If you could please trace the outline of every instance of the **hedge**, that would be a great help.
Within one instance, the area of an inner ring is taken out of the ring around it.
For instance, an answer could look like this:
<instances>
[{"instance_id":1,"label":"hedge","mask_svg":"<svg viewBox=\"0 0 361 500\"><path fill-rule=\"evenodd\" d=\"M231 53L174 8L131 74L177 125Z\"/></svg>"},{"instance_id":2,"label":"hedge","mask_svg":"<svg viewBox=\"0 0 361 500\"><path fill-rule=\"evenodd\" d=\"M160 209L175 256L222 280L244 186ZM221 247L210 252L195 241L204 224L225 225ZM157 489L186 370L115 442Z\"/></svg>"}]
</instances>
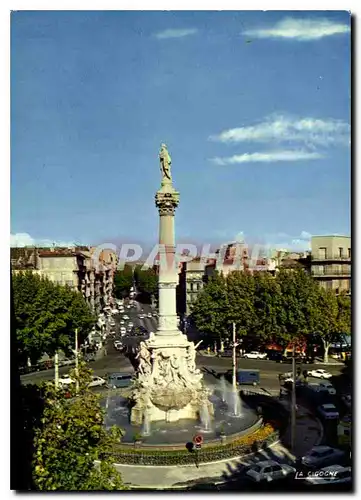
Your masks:
<instances>
[{"instance_id":1,"label":"hedge","mask_svg":"<svg viewBox=\"0 0 361 500\"><path fill-rule=\"evenodd\" d=\"M224 445L221 444L205 448L192 452L185 450L174 450L170 451L162 450L152 450L141 448L122 447L122 445L115 445L112 453L109 454L115 463L134 465L155 465L159 466L180 465L192 465L196 463L204 463L233 458L239 456L255 451L261 442L264 447L279 439L279 432L274 429L269 423L265 425L250 435L237 438L231 443Z\"/></svg>"}]
</instances>

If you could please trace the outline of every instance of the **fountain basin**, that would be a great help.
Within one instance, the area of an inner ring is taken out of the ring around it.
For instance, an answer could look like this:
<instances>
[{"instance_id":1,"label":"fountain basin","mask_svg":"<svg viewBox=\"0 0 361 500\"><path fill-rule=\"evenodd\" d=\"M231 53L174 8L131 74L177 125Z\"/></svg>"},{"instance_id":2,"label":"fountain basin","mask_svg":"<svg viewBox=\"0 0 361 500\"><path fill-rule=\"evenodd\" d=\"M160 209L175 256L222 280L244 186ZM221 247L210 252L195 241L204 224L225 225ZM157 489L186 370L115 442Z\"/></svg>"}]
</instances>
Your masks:
<instances>
[{"instance_id":1,"label":"fountain basin","mask_svg":"<svg viewBox=\"0 0 361 500\"><path fill-rule=\"evenodd\" d=\"M184 418L175 422L167 422L163 420L149 422L149 435L142 437L142 446L184 448L185 444L193 439L196 434L203 434L205 446L210 442L219 441L222 435L227 439L253 431L255 427L261 425L261 421L256 412L243 403L241 415L234 415L229 409L226 403L222 401L222 393L216 388L209 398L214 407L214 414L209 424L193 419ZM136 426L130 423L128 399L122 396L115 391L110 391L108 395L101 400L101 404L106 410L105 424L108 428L115 425L123 429L124 433L122 444L133 444L136 432L142 434L143 425Z\"/></svg>"}]
</instances>

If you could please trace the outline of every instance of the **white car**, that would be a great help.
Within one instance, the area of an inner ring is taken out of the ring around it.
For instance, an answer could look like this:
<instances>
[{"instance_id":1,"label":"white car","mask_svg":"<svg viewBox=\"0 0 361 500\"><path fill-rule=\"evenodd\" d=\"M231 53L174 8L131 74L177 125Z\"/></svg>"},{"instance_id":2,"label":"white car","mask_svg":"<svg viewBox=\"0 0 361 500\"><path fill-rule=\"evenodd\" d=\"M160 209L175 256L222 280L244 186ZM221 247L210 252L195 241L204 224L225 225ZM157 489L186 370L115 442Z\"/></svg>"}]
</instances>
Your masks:
<instances>
[{"instance_id":1,"label":"white car","mask_svg":"<svg viewBox=\"0 0 361 500\"><path fill-rule=\"evenodd\" d=\"M306 477L306 483L315 485L322 484L337 484L348 483L352 481L352 468L339 465L332 465L323 468L317 471L317 475L310 477Z\"/></svg>"},{"instance_id":2,"label":"white car","mask_svg":"<svg viewBox=\"0 0 361 500\"><path fill-rule=\"evenodd\" d=\"M125 320L129 320L129 316L128 315L124 315L123 318Z\"/></svg>"},{"instance_id":3,"label":"white car","mask_svg":"<svg viewBox=\"0 0 361 500\"><path fill-rule=\"evenodd\" d=\"M148 313L147 316L148 318L152 318L152 313Z\"/></svg>"},{"instance_id":4,"label":"white car","mask_svg":"<svg viewBox=\"0 0 361 500\"><path fill-rule=\"evenodd\" d=\"M332 384L328 381L327 380L323 380L319 382L319 384L320 390L324 390L326 391L331 395L336 395L336 390Z\"/></svg>"},{"instance_id":5,"label":"white car","mask_svg":"<svg viewBox=\"0 0 361 500\"><path fill-rule=\"evenodd\" d=\"M129 322L128 325L129 328L132 328L134 326L133 322Z\"/></svg>"},{"instance_id":6,"label":"white car","mask_svg":"<svg viewBox=\"0 0 361 500\"><path fill-rule=\"evenodd\" d=\"M114 314L114 315L119 313L119 310L115 308L111 310L111 313Z\"/></svg>"},{"instance_id":7,"label":"white car","mask_svg":"<svg viewBox=\"0 0 361 500\"><path fill-rule=\"evenodd\" d=\"M121 321L120 319L120 325L124 325L125 323L126 322L122 319Z\"/></svg>"},{"instance_id":8,"label":"white car","mask_svg":"<svg viewBox=\"0 0 361 500\"><path fill-rule=\"evenodd\" d=\"M251 352L244 354L244 358L251 359L266 359L267 355L267 353L261 353L257 351L251 351Z\"/></svg>"},{"instance_id":9,"label":"white car","mask_svg":"<svg viewBox=\"0 0 361 500\"><path fill-rule=\"evenodd\" d=\"M72 379L71 379L69 375L64 375L63 377L59 378L59 385L62 386L67 386L74 383L76 382Z\"/></svg>"},{"instance_id":10,"label":"white car","mask_svg":"<svg viewBox=\"0 0 361 500\"><path fill-rule=\"evenodd\" d=\"M315 378L328 379L332 377L332 374L323 369L316 369L314 370L308 371L308 376L315 377Z\"/></svg>"},{"instance_id":11,"label":"white car","mask_svg":"<svg viewBox=\"0 0 361 500\"><path fill-rule=\"evenodd\" d=\"M336 463L344 458L344 451L328 446L324 446L314 446L301 460L302 464L309 468L319 468L323 466L335 464Z\"/></svg>"},{"instance_id":12,"label":"white car","mask_svg":"<svg viewBox=\"0 0 361 500\"><path fill-rule=\"evenodd\" d=\"M125 326L121 326L120 328L120 332L123 333L127 332L126 331L126 327Z\"/></svg>"},{"instance_id":13,"label":"white car","mask_svg":"<svg viewBox=\"0 0 361 500\"><path fill-rule=\"evenodd\" d=\"M106 384L106 381L102 378L97 376L93 376L92 379L92 380L89 385L89 387L91 387L102 386Z\"/></svg>"},{"instance_id":14,"label":"white car","mask_svg":"<svg viewBox=\"0 0 361 500\"><path fill-rule=\"evenodd\" d=\"M338 419L339 417L339 413L337 409L334 404L327 403L322 405L317 408L317 412L318 412L320 416L327 420Z\"/></svg>"},{"instance_id":15,"label":"white car","mask_svg":"<svg viewBox=\"0 0 361 500\"><path fill-rule=\"evenodd\" d=\"M143 314L139 314L139 318L142 319L146 318L145 317L145 315Z\"/></svg>"},{"instance_id":16,"label":"white car","mask_svg":"<svg viewBox=\"0 0 361 500\"><path fill-rule=\"evenodd\" d=\"M280 464L273 460L265 460L267 461L262 461L250 466L246 473L246 477L251 480L255 482L262 482L264 481L269 482L283 478L284 478L292 474L295 474L296 470L295 468L285 464Z\"/></svg>"}]
</instances>

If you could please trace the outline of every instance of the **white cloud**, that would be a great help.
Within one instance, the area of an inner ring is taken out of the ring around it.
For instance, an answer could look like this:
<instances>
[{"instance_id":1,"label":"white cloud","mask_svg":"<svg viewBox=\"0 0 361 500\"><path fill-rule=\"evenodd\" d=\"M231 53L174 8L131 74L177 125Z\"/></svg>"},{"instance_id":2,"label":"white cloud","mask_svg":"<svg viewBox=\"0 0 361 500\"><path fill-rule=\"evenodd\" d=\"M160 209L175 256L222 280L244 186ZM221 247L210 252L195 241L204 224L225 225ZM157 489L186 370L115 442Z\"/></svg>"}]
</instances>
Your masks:
<instances>
[{"instance_id":1,"label":"white cloud","mask_svg":"<svg viewBox=\"0 0 361 500\"><path fill-rule=\"evenodd\" d=\"M301 234L300 238L301 237L303 239L310 239L312 237L311 233L310 233L306 231L302 231Z\"/></svg>"},{"instance_id":2,"label":"white cloud","mask_svg":"<svg viewBox=\"0 0 361 500\"><path fill-rule=\"evenodd\" d=\"M159 39L180 38L191 35L195 34L198 30L193 28L190 28L186 29L167 29L163 31L159 32L155 34L155 37Z\"/></svg>"},{"instance_id":3,"label":"white cloud","mask_svg":"<svg viewBox=\"0 0 361 500\"><path fill-rule=\"evenodd\" d=\"M319 159L324 157L322 154L314 152L302 151L271 151L273 152L251 153L246 153L223 158L217 157L210 160L220 166L235 164L255 162L261 162L265 163L274 162L285 161L289 162L294 161Z\"/></svg>"},{"instance_id":4,"label":"white cloud","mask_svg":"<svg viewBox=\"0 0 361 500\"><path fill-rule=\"evenodd\" d=\"M72 247L76 245L74 242L55 241L48 239L35 239L31 237L28 233L18 233L10 235L10 247L24 247L28 246L47 247L52 247L53 245L61 247Z\"/></svg>"},{"instance_id":5,"label":"white cloud","mask_svg":"<svg viewBox=\"0 0 361 500\"><path fill-rule=\"evenodd\" d=\"M251 29L243 32L244 35L251 36L258 38L280 38L304 41L317 40L327 36L348 33L350 32L350 26L348 25L326 19L301 19L287 18L280 21L273 26L272 27Z\"/></svg>"},{"instance_id":6,"label":"white cloud","mask_svg":"<svg viewBox=\"0 0 361 500\"><path fill-rule=\"evenodd\" d=\"M273 115L264 121L254 125L230 129L226 130L215 136L211 136L210 139L225 143L250 142L257 142L266 143L270 142L287 143L301 143L309 147L322 146L327 146L339 144L348 145L350 142L350 125L342 120L306 118L295 118L283 115Z\"/></svg>"}]
</instances>

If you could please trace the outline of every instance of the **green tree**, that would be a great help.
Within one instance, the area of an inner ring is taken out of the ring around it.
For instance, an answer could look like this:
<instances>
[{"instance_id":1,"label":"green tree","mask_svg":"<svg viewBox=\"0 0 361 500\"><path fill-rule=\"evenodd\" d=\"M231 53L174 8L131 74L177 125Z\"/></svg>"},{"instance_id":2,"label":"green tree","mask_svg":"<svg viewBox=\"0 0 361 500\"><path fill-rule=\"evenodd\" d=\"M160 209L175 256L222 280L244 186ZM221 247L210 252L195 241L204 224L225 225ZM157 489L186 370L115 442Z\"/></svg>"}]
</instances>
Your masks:
<instances>
[{"instance_id":1,"label":"green tree","mask_svg":"<svg viewBox=\"0 0 361 500\"><path fill-rule=\"evenodd\" d=\"M155 296L157 294L158 286L158 276L155 270L151 268L143 270L138 268L135 273L136 283L137 289L139 293L146 296L150 299L151 295Z\"/></svg>"},{"instance_id":2,"label":"green tree","mask_svg":"<svg viewBox=\"0 0 361 500\"><path fill-rule=\"evenodd\" d=\"M253 275L254 283L254 299L253 304L254 306L252 327L255 335L265 341L277 341L281 333L280 319L282 314L283 299L279 282L271 275L265 272L258 272Z\"/></svg>"},{"instance_id":3,"label":"green tree","mask_svg":"<svg viewBox=\"0 0 361 500\"><path fill-rule=\"evenodd\" d=\"M29 271L12 276L12 283L16 324L16 337L20 359L23 365L29 357L34 364L46 352L51 357L59 348L69 354L74 346L75 328L78 328L79 341L82 342L94 324L96 320L84 298L80 292L71 290L68 286L58 285Z\"/></svg>"},{"instance_id":4,"label":"green tree","mask_svg":"<svg viewBox=\"0 0 361 500\"><path fill-rule=\"evenodd\" d=\"M117 270L114 277L114 294L116 298L121 299L129 296L131 288L133 285L133 270L131 266L125 265L123 270Z\"/></svg>"},{"instance_id":5,"label":"green tree","mask_svg":"<svg viewBox=\"0 0 361 500\"><path fill-rule=\"evenodd\" d=\"M228 315L229 311L226 281L223 275L217 273L211 277L205 287L199 294L196 301L192 306L191 312L191 316L198 330L207 337L208 342L216 340L220 342L230 337L228 321Z\"/></svg>"},{"instance_id":6,"label":"green tree","mask_svg":"<svg viewBox=\"0 0 361 500\"><path fill-rule=\"evenodd\" d=\"M124 485L120 475L116 470L110 459L110 453L115 440L120 440L122 433L121 429L114 427L108 432L104 426L104 413L99 402L99 396L88 389L91 378L91 371L86 368L85 364L81 363L79 369L79 376L74 371L70 374L74 380L79 379L80 392L75 396L73 386L70 390L74 397L67 399L63 391L55 389L54 384L48 382L43 389L45 394L43 416L41 425L35 433L35 450L33 464L33 480L36 489L42 491L110 491L127 489Z\"/></svg>"},{"instance_id":7,"label":"green tree","mask_svg":"<svg viewBox=\"0 0 361 500\"><path fill-rule=\"evenodd\" d=\"M254 333L256 320L254 303L255 299L255 283L254 276L247 272L234 271L227 275L225 282L227 297L227 310L225 311L228 339L231 340L232 336L232 323L235 323L236 327L237 337L246 335L251 333Z\"/></svg>"},{"instance_id":8,"label":"green tree","mask_svg":"<svg viewBox=\"0 0 361 500\"><path fill-rule=\"evenodd\" d=\"M351 301L349 296L341 294L338 297L333 290L326 290L320 287L317 299L317 304L313 320L314 320L313 327L315 333L322 343L324 350L324 362L328 363L328 355L331 344L342 341L342 336L351 332Z\"/></svg>"},{"instance_id":9,"label":"green tree","mask_svg":"<svg viewBox=\"0 0 361 500\"><path fill-rule=\"evenodd\" d=\"M320 291L320 287L310 275L302 269L297 270L281 270L276 276L276 283L280 286L281 300L278 317L278 340L285 345L290 342L295 343L314 331L314 319L317 312L317 302Z\"/></svg>"}]
</instances>

